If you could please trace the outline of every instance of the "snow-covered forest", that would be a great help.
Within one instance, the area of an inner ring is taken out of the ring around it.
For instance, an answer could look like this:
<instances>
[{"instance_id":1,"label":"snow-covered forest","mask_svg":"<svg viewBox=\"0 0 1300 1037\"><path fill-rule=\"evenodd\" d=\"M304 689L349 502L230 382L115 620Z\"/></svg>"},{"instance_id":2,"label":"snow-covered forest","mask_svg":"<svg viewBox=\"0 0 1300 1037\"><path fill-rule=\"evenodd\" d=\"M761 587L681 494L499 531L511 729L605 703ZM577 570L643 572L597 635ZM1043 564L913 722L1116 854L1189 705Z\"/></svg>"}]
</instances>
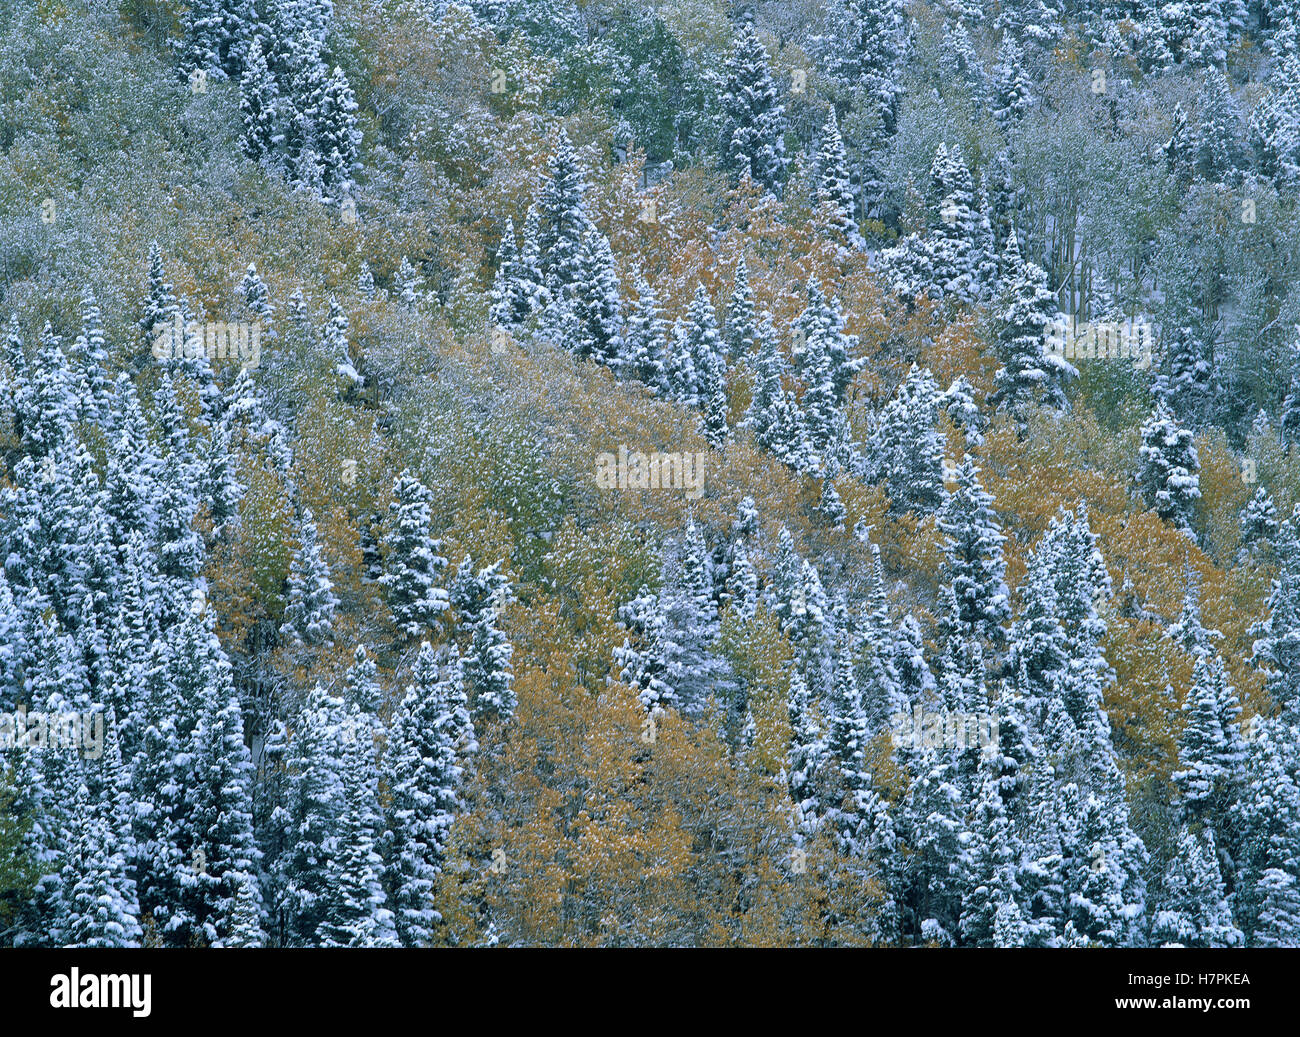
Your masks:
<instances>
[{"instance_id":1,"label":"snow-covered forest","mask_svg":"<svg viewBox=\"0 0 1300 1037\"><path fill-rule=\"evenodd\" d=\"M5 0L0 28L0 947L851 946L1300 947L1300 8L1291 0L143 0Z\"/></svg>"}]
</instances>

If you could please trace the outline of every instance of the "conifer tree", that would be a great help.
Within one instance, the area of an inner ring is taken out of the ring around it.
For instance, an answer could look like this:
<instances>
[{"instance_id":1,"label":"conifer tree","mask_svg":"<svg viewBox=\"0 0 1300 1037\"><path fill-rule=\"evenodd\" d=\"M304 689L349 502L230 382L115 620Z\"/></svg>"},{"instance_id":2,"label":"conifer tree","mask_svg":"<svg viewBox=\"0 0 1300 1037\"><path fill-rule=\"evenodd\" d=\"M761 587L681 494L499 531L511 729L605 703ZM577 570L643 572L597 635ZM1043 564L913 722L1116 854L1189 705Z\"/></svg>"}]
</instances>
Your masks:
<instances>
[{"instance_id":1,"label":"conifer tree","mask_svg":"<svg viewBox=\"0 0 1300 1037\"><path fill-rule=\"evenodd\" d=\"M412 680L396 713L382 766L385 785L390 795L381 847L384 864L384 884L400 944L406 947L428 945L441 918L432 905L431 892L442 867L449 827L463 807L460 790L464 779L464 733L471 730L458 670L454 665L446 676L440 675L436 655L427 641L423 643L412 673Z\"/></svg>"},{"instance_id":2,"label":"conifer tree","mask_svg":"<svg viewBox=\"0 0 1300 1037\"><path fill-rule=\"evenodd\" d=\"M1010 619L1009 593L1004 580L1005 568L1002 551L1005 539L992 508L993 499L980 485L975 464L968 456L958 470L956 490L947 498L937 524L946 536L945 550L947 569L958 610L956 618L961 636L978 638L994 646L1003 644L1006 636L1003 624Z\"/></svg>"},{"instance_id":3,"label":"conifer tree","mask_svg":"<svg viewBox=\"0 0 1300 1037\"><path fill-rule=\"evenodd\" d=\"M721 98L722 132L720 147L723 169L736 181L747 175L772 193L778 193L785 178L786 160L784 148L785 114L770 72L770 60L767 52L755 34L751 24L746 21L736 35L724 71L725 79Z\"/></svg>"},{"instance_id":4,"label":"conifer tree","mask_svg":"<svg viewBox=\"0 0 1300 1037\"><path fill-rule=\"evenodd\" d=\"M849 179L845 149L832 106L822 133L822 138L817 164L816 201L825 220L824 230L831 239L852 247L860 246L862 241L855 215L855 201Z\"/></svg>"},{"instance_id":5,"label":"conifer tree","mask_svg":"<svg viewBox=\"0 0 1300 1037\"><path fill-rule=\"evenodd\" d=\"M662 314L657 296L647 279L638 271L634 279L636 295L629 303L629 310L623 335L624 343L623 371L642 382L659 394L668 390L666 360L668 344L668 329Z\"/></svg>"},{"instance_id":6,"label":"conifer tree","mask_svg":"<svg viewBox=\"0 0 1300 1037\"><path fill-rule=\"evenodd\" d=\"M339 600L334 593L328 565L323 556L311 510L304 507L300 527L300 545L291 563L288 584L289 594L280 633L297 645L327 645L332 642L334 614Z\"/></svg>"},{"instance_id":7,"label":"conifer tree","mask_svg":"<svg viewBox=\"0 0 1300 1037\"><path fill-rule=\"evenodd\" d=\"M387 590L389 603L397 628L408 637L416 637L427 631L448 607L448 592L437 585L437 579L448 563L438 553L441 544L429 534L431 494L413 474L404 471L394 482L393 499L389 506L389 525L382 542L384 550L384 572L379 581Z\"/></svg>"},{"instance_id":8,"label":"conifer tree","mask_svg":"<svg viewBox=\"0 0 1300 1037\"><path fill-rule=\"evenodd\" d=\"M1139 468L1136 478L1148 507L1152 508L1161 518L1190 533L1196 503L1201 497L1199 485L1199 461L1191 432L1178 426L1163 400L1158 400L1152 413L1142 426Z\"/></svg>"}]
</instances>

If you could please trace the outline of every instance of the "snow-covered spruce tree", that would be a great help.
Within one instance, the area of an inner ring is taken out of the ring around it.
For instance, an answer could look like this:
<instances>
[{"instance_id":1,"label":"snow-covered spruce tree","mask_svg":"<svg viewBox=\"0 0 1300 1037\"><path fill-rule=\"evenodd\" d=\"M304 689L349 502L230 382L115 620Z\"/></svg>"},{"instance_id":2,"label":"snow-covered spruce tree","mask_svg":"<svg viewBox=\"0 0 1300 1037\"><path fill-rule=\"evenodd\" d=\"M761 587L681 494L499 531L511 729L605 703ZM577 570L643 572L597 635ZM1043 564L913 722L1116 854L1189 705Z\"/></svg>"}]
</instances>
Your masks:
<instances>
[{"instance_id":1,"label":"snow-covered spruce tree","mask_svg":"<svg viewBox=\"0 0 1300 1037\"><path fill-rule=\"evenodd\" d=\"M244 726L238 696L231 682L229 664L209 628L209 653L197 719L190 740L185 808L189 839L182 847L192 866L182 880L181 905L185 923L175 933L182 941L220 947L232 936L242 884L254 873L261 855L254 841L251 790L253 766L244 739Z\"/></svg>"},{"instance_id":2,"label":"snow-covered spruce tree","mask_svg":"<svg viewBox=\"0 0 1300 1037\"><path fill-rule=\"evenodd\" d=\"M847 417L836 399L834 361L830 354L831 342L824 328L816 325L807 341L804 357L804 374L807 384L798 406L798 417L801 437L808 447L808 466L810 470L832 474L851 460L851 438Z\"/></svg>"},{"instance_id":3,"label":"snow-covered spruce tree","mask_svg":"<svg viewBox=\"0 0 1300 1037\"><path fill-rule=\"evenodd\" d=\"M453 662L446 675L440 675L437 655L427 641L423 643L412 672L412 680L394 718L381 769L390 798L385 815L385 829L380 848L384 863L383 882L400 944L406 947L428 945L441 918L432 905L431 893L442 865L448 830L463 806L460 790L463 784L466 756L474 750L473 728L469 718L458 663Z\"/></svg>"},{"instance_id":4,"label":"snow-covered spruce tree","mask_svg":"<svg viewBox=\"0 0 1300 1037\"><path fill-rule=\"evenodd\" d=\"M493 285L490 318L495 325L506 329L516 328L526 320L540 302L540 272L529 265L516 242L513 220L508 218L498 251L498 263Z\"/></svg>"},{"instance_id":5,"label":"snow-covered spruce tree","mask_svg":"<svg viewBox=\"0 0 1300 1037\"><path fill-rule=\"evenodd\" d=\"M737 263L734 274L732 291L729 297L726 314L725 340L727 349L733 361L747 359L754 350L757 340L757 329L752 290L749 284L746 260L742 253Z\"/></svg>"},{"instance_id":6,"label":"snow-covered spruce tree","mask_svg":"<svg viewBox=\"0 0 1300 1037\"><path fill-rule=\"evenodd\" d=\"M914 363L907 378L899 387L894 398L884 407L873 431L870 460L880 478L885 481L893 510L899 514L910 510L924 515L936 512L944 500L943 471L943 446L937 429L939 392L929 369L921 370Z\"/></svg>"},{"instance_id":7,"label":"snow-covered spruce tree","mask_svg":"<svg viewBox=\"0 0 1300 1037\"><path fill-rule=\"evenodd\" d=\"M393 500L389 506L389 524L382 541L384 552L384 572L379 581L386 589L395 624L404 635L413 638L427 632L448 607L448 593L436 584L447 563L438 553L440 542L433 539L429 534L431 493L413 474L406 470L394 481Z\"/></svg>"},{"instance_id":8,"label":"snow-covered spruce tree","mask_svg":"<svg viewBox=\"0 0 1300 1037\"><path fill-rule=\"evenodd\" d=\"M1031 82L1024 69L1024 54L1012 33L1004 32L1000 43L997 61L992 70L991 77L993 114L1004 134L1010 137L1014 128L1025 114L1034 104Z\"/></svg>"},{"instance_id":9,"label":"snow-covered spruce tree","mask_svg":"<svg viewBox=\"0 0 1300 1037\"><path fill-rule=\"evenodd\" d=\"M700 713L710 695L726 703L735 692L735 683L729 664L716 647L720 629L720 617L714 594L713 562L701 530L689 517L683 538L664 553L665 581L658 601L665 621L661 632L664 680L677 696L679 708L687 715Z\"/></svg>"},{"instance_id":10,"label":"snow-covered spruce tree","mask_svg":"<svg viewBox=\"0 0 1300 1037\"><path fill-rule=\"evenodd\" d=\"M1296 727L1278 718L1266 719L1256 717L1252 725L1252 739L1247 743L1246 778L1242 793L1231 808L1231 827L1238 837L1234 898L1237 923L1247 935L1252 945L1260 945L1263 904L1268 896L1268 871L1279 870L1294 876L1300 866L1300 786L1296 781L1295 761Z\"/></svg>"},{"instance_id":11,"label":"snow-covered spruce tree","mask_svg":"<svg viewBox=\"0 0 1300 1037\"><path fill-rule=\"evenodd\" d=\"M1191 947L1228 947L1243 944L1243 933L1233 925L1232 914L1225 896L1223 878L1220 872L1213 833L1208 827L1197 834L1185 826L1179 832L1176 850L1164 875L1163 896L1151 924L1151 942L1156 945Z\"/></svg>"},{"instance_id":12,"label":"snow-covered spruce tree","mask_svg":"<svg viewBox=\"0 0 1300 1037\"><path fill-rule=\"evenodd\" d=\"M275 78L268 67L260 35L251 41L245 66L240 77L240 112L242 127L240 146L246 156L256 162L266 163L276 156L285 136L278 127L279 89Z\"/></svg>"},{"instance_id":13,"label":"snow-covered spruce tree","mask_svg":"<svg viewBox=\"0 0 1300 1037\"><path fill-rule=\"evenodd\" d=\"M470 700L472 718L477 725L490 719L508 722L512 717L516 701L511 664L513 647L500 627L500 614L510 597L510 581L501 571L502 563L498 562L476 572L471 558L467 554L456 572L450 590L450 603L456 615L458 627L469 632L463 658L463 674Z\"/></svg>"},{"instance_id":14,"label":"snow-covered spruce tree","mask_svg":"<svg viewBox=\"0 0 1300 1037\"><path fill-rule=\"evenodd\" d=\"M1279 525L1275 552L1278 568L1270 589L1266 617L1251 628L1251 634L1256 638L1252 647L1252 662L1266 674L1265 689L1290 723L1300 720L1300 537L1297 533L1297 514Z\"/></svg>"},{"instance_id":15,"label":"snow-covered spruce tree","mask_svg":"<svg viewBox=\"0 0 1300 1037\"><path fill-rule=\"evenodd\" d=\"M257 16L252 0L192 0L187 18L184 70L202 70L219 79L236 79L243 69L248 46L257 25Z\"/></svg>"},{"instance_id":16,"label":"snow-covered spruce tree","mask_svg":"<svg viewBox=\"0 0 1300 1037\"><path fill-rule=\"evenodd\" d=\"M572 305L578 332L577 339L567 344L579 357L590 357L619 371L623 346L621 338L622 322L617 270L608 239L593 225L589 224L583 233L577 258L578 276L571 286Z\"/></svg>"},{"instance_id":17,"label":"snow-covered spruce tree","mask_svg":"<svg viewBox=\"0 0 1300 1037\"><path fill-rule=\"evenodd\" d=\"M1035 263L1021 265L1022 275L1008 287L1006 306L997 322L997 352L1002 365L995 374L993 391L988 404L995 409L1006 409L1022 423L1035 403L1059 410L1064 410L1068 405L1064 389L1069 380L1077 376L1078 371L1063 358L1047 353L1047 330L1059 317L1056 299L1048 287L1046 274Z\"/></svg>"},{"instance_id":18,"label":"snow-covered spruce tree","mask_svg":"<svg viewBox=\"0 0 1300 1037\"><path fill-rule=\"evenodd\" d=\"M1215 682L1225 680L1221 660L1215 659L1212 664L1204 658L1197 658L1191 686L1182 707L1184 723L1179 740L1178 768L1170 775L1178 794L1178 801L1186 815L1193 820L1201 819L1209 809L1215 793L1226 777L1222 759L1227 743L1221 720Z\"/></svg>"},{"instance_id":19,"label":"snow-covered spruce tree","mask_svg":"<svg viewBox=\"0 0 1300 1037\"><path fill-rule=\"evenodd\" d=\"M239 290L246 307L261 323L263 328L269 331L272 327L274 311L270 302L269 291L264 281L258 273L255 263L250 263L239 285Z\"/></svg>"},{"instance_id":20,"label":"snow-covered spruce tree","mask_svg":"<svg viewBox=\"0 0 1300 1037\"><path fill-rule=\"evenodd\" d=\"M346 711L340 730L340 775L342 798L337 819L335 850L325 867L325 887L322 893L322 917L315 934L319 947L399 947L393 913L389 908L381 880L383 862L375 846L383 831L378 791L379 777L370 721L356 709Z\"/></svg>"},{"instance_id":21,"label":"snow-covered spruce tree","mask_svg":"<svg viewBox=\"0 0 1300 1037\"><path fill-rule=\"evenodd\" d=\"M844 145L832 107L822 131L822 138L817 160L816 197L819 219L823 231L829 239L850 247L858 247L863 243L855 217L855 200L849 178Z\"/></svg>"},{"instance_id":22,"label":"snow-covered spruce tree","mask_svg":"<svg viewBox=\"0 0 1300 1037\"><path fill-rule=\"evenodd\" d=\"M298 645L327 645L332 642L334 614L338 606L338 599L334 592L328 564L324 558L311 511L304 507L300 525L300 545L291 562L288 584L289 594L280 631L282 636Z\"/></svg>"},{"instance_id":23,"label":"snow-covered spruce tree","mask_svg":"<svg viewBox=\"0 0 1300 1037\"><path fill-rule=\"evenodd\" d=\"M735 182L746 175L773 193L778 193L785 178L786 162L784 147L785 121L784 108L771 75L769 55L755 34L752 25L746 21L738 31L724 69L725 80L721 98L722 132L720 147L722 166Z\"/></svg>"},{"instance_id":24,"label":"snow-covered spruce tree","mask_svg":"<svg viewBox=\"0 0 1300 1037\"><path fill-rule=\"evenodd\" d=\"M844 334L845 323L838 299L826 297L816 277L810 279L807 288L807 305L796 321L792 354L798 375L809 385L814 381L809 361L811 339L819 335L829 369L833 401L837 404L843 403L847 389L853 378L864 366L865 358L857 356L859 342L858 337Z\"/></svg>"},{"instance_id":25,"label":"snow-covered spruce tree","mask_svg":"<svg viewBox=\"0 0 1300 1037\"><path fill-rule=\"evenodd\" d=\"M1279 529L1276 506L1266 488L1260 487L1242 509L1239 520L1242 546L1252 551L1271 548L1275 544Z\"/></svg>"},{"instance_id":26,"label":"snow-covered spruce tree","mask_svg":"<svg viewBox=\"0 0 1300 1037\"><path fill-rule=\"evenodd\" d=\"M667 392L667 369L668 329L662 313L656 293L646 278L638 270L634 278L636 296L628 303L628 313L623 333L624 351L622 370L625 375L638 379L657 393Z\"/></svg>"},{"instance_id":27,"label":"snow-covered spruce tree","mask_svg":"<svg viewBox=\"0 0 1300 1037\"><path fill-rule=\"evenodd\" d=\"M822 789L827 761L827 745L817 723L804 677L797 670L791 673L787 708L791 730L791 739L786 762L786 777L791 799L795 809L796 840L808 838L815 832L824 811Z\"/></svg>"},{"instance_id":28,"label":"snow-covered spruce tree","mask_svg":"<svg viewBox=\"0 0 1300 1037\"><path fill-rule=\"evenodd\" d=\"M356 117L357 104L352 90L341 68L335 66L321 93L319 107L314 119L315 127L315 147L322 160L322 177L325 196L339 203L355 189L354 178L360 162L359 153L361 134L357 128Z\"/></svg>"},{"instance_id":29,"label":"snow-covered spruce tree","mask_svg":"<svg viewBox=\"0 0 1300 1037\"><path fill-rule=\"evenodd\" d=\"M1261 97L1249 120L1248 139L1255 158L1256 166L1263 175L1271 177L1279 188L1294 190L1300 186L1300 53L1294 53L1278 61L1271 77L1270 89ZM1300 16L1295 16L1295 24L1300 26Z\"/></svg>"},{"instance_id":30,"label":"snow-covered spruce tree","mask_svg":"<svg viewBox=\"0 0 1300 1037\"><path fill-rule=\"evenodd\" d=\"M620 681L637 691L638 700L650 712L677 706L679 701L675 690L668 681L668 665L667 622L661 598L643 586L634 599L619 608L619 620L636 638L638 643L634 646L630 639L625 639L623 645L614 649L614 669Z\"/></svg>"},{"instance_id":31,"label":"snow-covered spruce tree","mask_svg":"<svg viewBox=\"0 0 1300 1037\"><path fill-rule=\"evenodd\" d=\"M683 327L684 333L675 344L675 354L690 357L689 369L694 375L694 402L678 383L684 401L697 403L702 412L702 431L711 445L719 448L728 436L726 384L726 365L723 343L712 303L704 286L698 284Z\"/></svg>"},{"instance_id":32,"label":"snow-covered spruce tree","mask_svg":"<svg viewBox=\"0 0 1300 1037\"><path fill-rule=\"evenodd\" d=\"M998 765L993 754L982 756L979 769L978 795L959 862L965 884L958 927L963 945L988 947L1014 947L1027 945L1029 928L1020 902L1024 895L1019 879L1024 851L1018 834L1008 815L1002 798Z\"/></svg>"},{"instance_id":33,"label":"snow-covered spruce tree","mask_svg":"<svg viewBox=\"0 0 1300 1037\"><path fill-rule=\"evenodd\" d=\"M1006 539L993 511L993 499L981 486L974 463L968 456L957 471L957 487L948 497L939 515L938 526L945 535L946 575L950 580L958 611L955 618L960 636L979 639L997 649L1005 643L1006 633L1004 626L1011 616L1002 547Z\"/></svg>"},{"instance_id":34,"label":"snow-covered spruce tree","mask_svg":"<svg viewBox=\"0 0 1300 1037\"><path fill-rule=\"evenodd\" d=\"M824 54L828 73L861 97L859 103L879 126L879 140L863 141L863 145L884 143L895 132L899 101L904 91L901 64L906 49L907 17L903 0L845 0L833 11L830 32L818 42Z\"/></svg>"},{"instance_id":35,"label":"snow-covered spruce tree","mask_svg":"<svg viewBox=\"0 0 1300 1037\"><path fill-rule=\"evenodd\" d=\"M1201 497L1199 485L1199 460L1191 432L1178 426L1163 400L1158 400L1152 413L1142 426L1137 480L1146 504L1161 518L1190 533L1197 502Z\"/></svg>"},{"instance_id":36,"label":"snow-covered spruce tree","mask_svg":"<svg viewBox=\"0 0 1300 1037\"><path fill-rule=\"evenodd\" d=\"M783 382L788 363L769 324L760 327L755 354L748 362L753 372L753 388L750 403L740 425L752 432L759 446L783 461L796 467L802 464L802 451L800 447L803 431L799 424L797 406Z\"/></svg>"},{"instance_id":37,"label":"snow-covered spruce tree","mask_svg":"<svg viewBox=\"0 0 1300 1037\"><path fill-rule=\"evenodd\" d=\"M587 174L562 127L558 134L555 150L548 161L547 178L540 191L536 202L538 263L542 283L553 299L565 294L584 276L582 259L583 240L591 224L586 200Z\"/></svg>"},{"instance_id":38,"label":"snow-covered spruce tree","mask_svg":"<svg viewBox=\"0 0 1300 1037\"><path fill-rule=\"evenodd\" d=\"M314 946L328 901L327 876L331 858L337 851L337 822L345 797L342 776L342 731L345 715L342 702L329 695L319 683L308 694L292 723L292 735L284 759L286 781L284 814L279 819L287 835L280 858L268 862L279 902L272 906L283 915L284 932L282 938L286 946Z\"/></svg>"},{"instance_id":39,"label":"snow-covered spruce tree","mask_svg":"<svg viewBox=\"0 0 1300 1037\"><path fill-rule=\"evenodd\" d=\"M71 376L76 386L77 398L76 414L79 421L98 424L109 432L111 389L107 374L107 351L101 311L92 288L86 285L81 295L79 309L81 329L70 350Z\"/></svg>"},{"instance_id":40,"label":"snow-covered spruce tree","mask_svg":"<svg viewBox=\"0 0 1300 1037\"><path fill-rule=\"evenodd\" d=\"M1195 174L1205 180L1218 183L1232 180L1239 175L1237 171L1242 161L1238 142L1241 138L1240 117L1227 80L1222 71L1212 67L1205 74L1199 123L1194 135L1193 152L1193 167Z\"/></svg>"}]
</instances>

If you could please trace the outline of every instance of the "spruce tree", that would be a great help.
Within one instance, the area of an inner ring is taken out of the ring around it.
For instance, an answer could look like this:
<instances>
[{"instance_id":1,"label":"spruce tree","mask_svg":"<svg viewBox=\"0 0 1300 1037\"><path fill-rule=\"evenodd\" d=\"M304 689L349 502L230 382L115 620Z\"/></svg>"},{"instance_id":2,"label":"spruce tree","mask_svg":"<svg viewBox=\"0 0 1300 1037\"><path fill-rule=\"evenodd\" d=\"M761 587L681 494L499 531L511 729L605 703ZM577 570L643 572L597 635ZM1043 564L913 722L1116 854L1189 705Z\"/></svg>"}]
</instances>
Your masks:
<instances>
[{"instance_id":1,"label":"spruce tree","mask_svg":"<svg viewBox=\"0 0 1300 1037\"><path fill-rule=\"evenodd\" d=\"M773 193L778 193L785 178L786 160L784 148L785 114L770 72L770 60L767 52L755 34L751 24L746 21L735 36L731 53L725 64L723 92L720 99L722 131L720 150L722 166L735 182L746 175Z\"/></svg>"},{"instance_id":2,"label":"spruce tree","mask_svg":"<svg viewBox=\"0 0 1300 1037\"><path fill-rule=\"evenodd\" d=\"M288 584L289 593L280 634L298 645L327 645L332 642L334 613L338 605L328 565L323 556L311 510L304 508L300 526L300 545L291 562Z\"/></svg>"},{"instance_id":3,"label":"spruce tree","mask_svg":"<svg viewBox=\"0 0 1300 1037\"><path fill-rule=\"evenodd\" d=\"M394 482L393 499L389 506L389 524L382 542L384 550L384 572L379 581L386 589L395 624L407 637L416 637L428 631L448 607L448 592L436 584L447 563L438 553L441 544L429 534L431 494L413 474L404 471Z\"/></svg>"},{"instance_id":4,"label":"spruce tree","mask_svg":"<svg viewBox=\"0 0 1300 1037\"><path fill-rule=\"evenodd\" d=\"M1201 496L1199 485L1199 461L1191 432L1178 426L1163 400L1158 400L1152 413L1142 426L1137 481L1147 505L1161 518L1190 533L1197 502Z\"/></svg>"}]
</instances>

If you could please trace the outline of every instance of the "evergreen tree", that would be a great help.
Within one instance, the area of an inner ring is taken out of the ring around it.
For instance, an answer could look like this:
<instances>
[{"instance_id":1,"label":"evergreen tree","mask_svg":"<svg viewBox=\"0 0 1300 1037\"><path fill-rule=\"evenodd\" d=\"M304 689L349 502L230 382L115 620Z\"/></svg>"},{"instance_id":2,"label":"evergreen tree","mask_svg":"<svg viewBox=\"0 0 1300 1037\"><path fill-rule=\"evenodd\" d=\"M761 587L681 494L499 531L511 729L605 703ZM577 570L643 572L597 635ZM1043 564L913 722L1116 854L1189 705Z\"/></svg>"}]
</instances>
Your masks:
<instances>
[{"instance_id":1,"label":"evergreen tree","mask_svg":"<svg viewBox=\"0 0 1300 1037\"><path fill-rule=\"evenodd\" d=\"M1047 329L1059 320L1055 297L1048 288L1046 275L1037 265L1030 263L1021 265L1022 275L1006 289L1009 302L997 325L997 350L1002 365L995 375L993 392L989 398L990 407L1008 410L1023 422L1031 405L1038 403L1062 411L1068 406L1064 390L1065 384L1079 373L1063 358L1046 352Z\"/></svg>"},{"instance_id":2,"label":"evergreen tree","mask_svg":"<svg viewBox=\"0 0 1300 1037\"><path fill-rule=\"evenodd\" d=\"M1224 892L1224 884L1217 860L1214 838L1210 829L1204 829L1199 837L1184 826L1179 833L1176 851L1165 874L1163 903L1152 920L1151 937L1153 943L1186 947L1228 947L1244 943L1243 935L1232 923L1232 916Z\"/></svg>"},{"instance_id":3,"label":"evergreen tree","mask_svg":"<svg viewBox=\"0 0 1300 1037\"><path fill-rule=\"evenodd\" d=\"M284 141L284 135L278 128L279 89L275 78L268 68L261 37L257 36L250 42L247 60L240 79L240 110L242 126L240 145L244 154L253 161L264 162L273 156Z\"/></svg>"},{"instance_id":4,"label":"evergreen tree","mask_svg":"<svg viewBox=\"0 0 1300 1037\"><path fill-rule=\"evenodd\" d=\"M638 379L659 394L668 390L666 362L668 339L667 326L662 314L657 296L649 282L638 270L634 279L636 296L630 303L623 336L624 344L623 371Z\"/></svg>"},{"instance_id":5,"label":"evergreen tree","mask_svg":"<svg viewBox=\"0 0 1300 1037\"><path fill-rule=\"evenodd\" d=\"M1196 505L1201 496L1199 485L1199 462L1191 431L1178 427L1163 400L1158 400L1153 412L1142 426L1139 469L1136 478L1146 503L1162 518L1189 532Z\"/></svg>"},{"instance_id":6,"label":"evergreen tree","mask_svg":"<svg viewBox=\"0 0 1300 1037\"><path fill-rule=\"evenodd\" d=\"M408 637L415 637L428 630L448 607L448 592L435 584L447 560L439 555L440 543L429 535L431 494L415 476L405 471L394 482L393 499L389 506L389 525L382 542L385 566L380 582L387 590L389 603L397 628Z\"/></svg>"},{"instance_id":7,"label":"evergreen tree","mask_svg":"<svg viewBox=\"0 0 1300 1037\"><path fill-rule=\"evenodd\" d=\"M773 193L778 193L785 178L786 160L784 148L785 114L770 72L770 60L767 52L756 36L751 24L746 21L738 32L724 70L725 79L720 100L722 128L720 151L723 167L735 181L747 176Z\"/></svg>"},{"instance_id":8,"label":"evergreen tree","mask_svg":"<svg viewBox=\"0 0 1300 1037\"><path fill-rule=\"evenodd\" d=\"M844 145L832 106L822 133L822 140L817 162L816 201L825 222L823 230L831 240L853 247L861 246L862 241L857 222L854 217L855 201L849 179Z\"/></svg>"},{"instance_id":9,"label":"evergreen tree","mask_svg":"<svg viewBox=\"0 0 1300 1037\"><path fill-rule=\"evenodd\" d=\"M729 298L726 316L726 345L732 359L747 359L755 348L757 340L757 330L752 292L749 284L746 260L742 253L737 263L734 275L732 292Z\"/></svg>"},{"instance_id":10,"label":"evergreen tree","mask_svg":"<svg viewBox=\"0 0 1300 1037\"><path fill-rule=\"evenodd\" d=\"M958 470L956 490L949 496L939 516L938 525L946 537L945 550L947 570L957 607L957 628L963 637L976 637L994 646L1001 646L1006 636L1003 625L1010 617L1009 593L1004 580L1005 567L1001 548L1006 539L992 509L993 499L980 485L975 464L968 456Z\"/></svg>"},{"instance_id":11,"label":"evergreen tree","mask_svg":"<svg viewBox=\"0 0 1300 1037\"><path fill-rule=\"evenodd\" d=\"M381 847L384 864L383 880L401 946L427 946L441 917L431 904L431 893L441 869L450 825L463 808L460 791L464 776L464 757L472 744L464 739L466 732L472 733L457 665L441 677L433 648L424 641L412 673L412 680L396 713L383 762L384 783L390 795Z\"/></svg>"},{"instance_id":12,"label":"evergreen tree","mask_svg":"<svg viewBox=\"0 0 1300 1037\"><path fill-rule=\"evenodd\" d=\"M338 605L338 598L334 593L328 565L323 557L311 511L304 508L300 527L300 545L292 560L288 581L289 594L280 635L299 645L327 645L332 642L334 613Z\"/></svg>"}]
</instances>

